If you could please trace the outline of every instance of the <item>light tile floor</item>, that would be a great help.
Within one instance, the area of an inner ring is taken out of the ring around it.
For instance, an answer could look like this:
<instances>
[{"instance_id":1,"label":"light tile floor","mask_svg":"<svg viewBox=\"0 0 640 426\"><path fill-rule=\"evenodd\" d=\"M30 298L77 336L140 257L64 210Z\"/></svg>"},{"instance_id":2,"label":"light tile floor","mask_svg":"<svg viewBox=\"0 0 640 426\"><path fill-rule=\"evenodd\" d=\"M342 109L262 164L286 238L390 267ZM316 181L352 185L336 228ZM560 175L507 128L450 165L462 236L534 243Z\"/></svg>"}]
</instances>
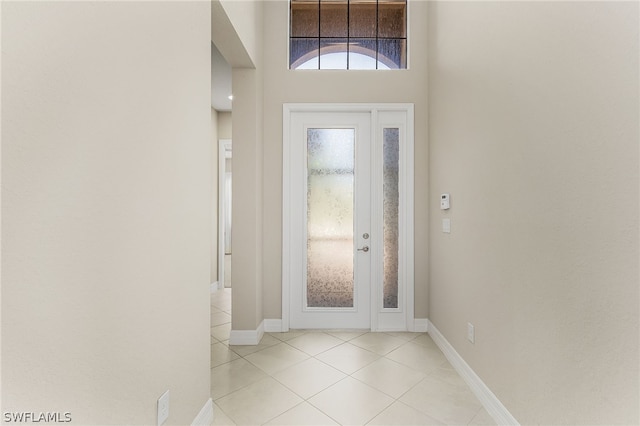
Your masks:
<instances>
[{"instance_id":1,"label":"light tile floor","mask_svg":"<svg viewBox=\"0 0 640 426\"><path fill-rule=\"evenodd\" d=\"M231 288L225 288L211 294L211 394L214 401L214 425L478 425L496 425L493 420L431 339L426 333L378 333L342 331L294 331L287 333L266 333L258 346L229 346L231 303Z\"/></svg>"}]
</instances>

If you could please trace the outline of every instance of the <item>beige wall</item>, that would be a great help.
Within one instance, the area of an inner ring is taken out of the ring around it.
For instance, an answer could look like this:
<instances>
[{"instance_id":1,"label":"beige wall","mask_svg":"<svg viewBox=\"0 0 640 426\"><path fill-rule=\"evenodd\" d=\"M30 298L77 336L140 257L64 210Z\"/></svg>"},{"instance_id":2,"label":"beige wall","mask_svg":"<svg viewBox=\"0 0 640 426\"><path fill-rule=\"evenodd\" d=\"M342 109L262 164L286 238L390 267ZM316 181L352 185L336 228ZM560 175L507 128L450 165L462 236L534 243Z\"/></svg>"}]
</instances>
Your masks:
<instances>
[{"instance_id":1,"label":"beige wall","mask_svg":"<svg viewBox=\"0 0 640 426\"><path fill-rule=\"evenodd\" d=\"M448 340L522 424L638 424L638 337L639 271L638 267L639 167L638 3L572 2L432 2L429 11L431 234L429 317ZM443 192L451 192L451 210L440 212L436 197ZM475 324L476 345L465 341L467 322ZM452 234L440 233L441 218L451 218Z\"/></svg>"},{"instance_id":2,"label":"beige wall","mask_svg":"<svg viewBox=\"0 0 640 426\"><path fill-rule=\"evenodd\" d=\"M218 139L232 139L232 112L217 112L218 122Z\"/></svg>"},{"instance_id":3,"label":"beige wall","mask_svg":"<svg viewBox=\"0 0 640 426\"><path fill-rule=\"evenodd\" d=\"M210 115L210 6L208 2L2 2L2 342L2 411L70 411L74 424L156 424L156 400L167 388L171 391L170 424L190 424L210 397L209 274L211 222L210 197L211 120Z\"/></svg>"},{"instance_id":4,"label":"beige wall","mask_svg":"<svg viewBox=\"0 0 640 426\"><path fill-rule=\"evenodd\" d=\"M233 253L232 260L232 285L233 289L232 308L232 330L256 330L264 318L262 298L263 284L263 245L262 172L263 140L262 71L253 69L234 69L233 76L234 107L232 117L234 133L233 147L234 169L232 184L232 221L233 225L232 240Z\"/></svg>"},{"instance_id":5,"label":"beige wall","mask_svg":"<svg viewBox=\"0 0 640 426\"><path fill-rule=\"evenodd\" d=\"M263 124L263 95L264 91L263 76L263 57L262 44L256 42L256 50L252 56L256 69L233 67L232 84L234 97L232 114L234 173L232 184L232 221L233 225L232 242L234 253L232 257L232 283L233 291L232 324L233 330L255 330L264 319L262 298L263 284L262 256L263 241L262 180L262 161L264 141ZM263 32L263 2L244 2L245 14L236 9L236 16L242 16L248 21L238 27L241 29L251 27L254 33L245 30L257 39Z\"/></svg>"},{"instance_id":6,"label":"beige wall","mask_svg":"<svg viewBox=\"0 0 640 426\"><path fill-rule=\"evenodd\" d=\"M384 72L370 71L329 71L289 70L287 61L288 37L288 3L283 1L269 1L265 3L265 30L264 34L265 58L264 77L266 82L264 99L265 123L263 188L264 192L264 246L270 248L264 250L264 318L281 318L282 212L282 104L289 102L415 102L416 125L415 130L415 152L416 186L415 197L416 259L427 259L428 194L426 189L428 180L427 111L427 68L426 47L427 43L426 14L426 2L413 2L410 6L410 70ZM417 317L427 318L427 275L426 262L419 260L416 264L415 305ZM235 166L239 163L234 154Z\"/></svg>"}]
</instances>

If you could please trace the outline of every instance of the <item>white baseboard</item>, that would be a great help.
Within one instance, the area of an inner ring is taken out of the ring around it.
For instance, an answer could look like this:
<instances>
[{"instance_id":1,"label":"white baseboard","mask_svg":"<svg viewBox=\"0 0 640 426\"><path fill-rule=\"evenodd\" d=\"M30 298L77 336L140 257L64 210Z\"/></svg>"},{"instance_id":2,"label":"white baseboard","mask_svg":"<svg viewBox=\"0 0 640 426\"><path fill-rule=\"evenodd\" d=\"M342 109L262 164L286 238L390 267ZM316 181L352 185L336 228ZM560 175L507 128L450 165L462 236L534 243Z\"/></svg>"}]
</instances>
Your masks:
<instances>
[{"instance_id":1,"label":"white baseboard","mask_svg":"<svg viewBox=\"0 0 640 426\"><path fill-rule=\"evenodd\" d=\"M288 328L283 330L283 324L282 319L264 319L264 332L284 332L289 331ZM428 319L424 319L420 318L414 320L414 328L408 331L423 332L427 332L428 328ZM383 332L404 331L404 329L379 329L376 331Z\"/></svg>"},{"instance_id":2,"label":"white baseboard","mask_svg":"<svg viewBox=\"0 0 640 426\"><path fill-rule=\"evenodd\" d=\"M218 290L223 288L224 287L220 285L219 281L217 281L215 282L210 284L210 289L211 293L212 293Z\"/></svg>"},{"instance_id":3,"label":"white baseboard","mask_svg":"<svg viewBox=\"0 0 640 426\"><path fill-rule=\"evenodd\" d=\"M258 345L264 334L264 321L262 321L256 330L231 330L230 334L229 345Z\"/></svg>"},{"instance_id":4,"label":"white baseboard","mask_svg":"<svg viewBox=\"0 0 640 426\"><path fill-rule=\"evenodd\" d=\"M209 398L196 417L193 421L191 425L194 426L210 426L213 422L214 418L213 403L211 398Z\"/></svg>"},{"instance_id":5,"label":"white baseboard","mask_svg":"<svg viewBox=\"0 0 640 426\"><path fill-rule=\"evenodd\" d=\"M414 321L414 327L413 331L416 332L428 332L428 328L429 320L425 318L415 318Z\"/></svg>"},{"instance_id":6,"label":"white baseboard","mask_svg":"<svg viewBox=\"0 0 640 426\"><path fill-rule=\"evenodd\" d=\"M487 411L498 425L519 425L518 421L511 414L507 409L457 352L453 347L432 323L428 320L428 333L436 344L441 350L452 365L469 386L471 390L479 400Z\"/></svg>"},{"instance_id":7,"label":"white baseboard","mask_svg":"<svg viewBox=\"0 0 640 426\"><path fill-rule=\"evenodd\" d=\"M267 332L281 332L283 331L282 326L282 319L265 319L264 322L264 331Z\"/></svg>"}]
</instances>

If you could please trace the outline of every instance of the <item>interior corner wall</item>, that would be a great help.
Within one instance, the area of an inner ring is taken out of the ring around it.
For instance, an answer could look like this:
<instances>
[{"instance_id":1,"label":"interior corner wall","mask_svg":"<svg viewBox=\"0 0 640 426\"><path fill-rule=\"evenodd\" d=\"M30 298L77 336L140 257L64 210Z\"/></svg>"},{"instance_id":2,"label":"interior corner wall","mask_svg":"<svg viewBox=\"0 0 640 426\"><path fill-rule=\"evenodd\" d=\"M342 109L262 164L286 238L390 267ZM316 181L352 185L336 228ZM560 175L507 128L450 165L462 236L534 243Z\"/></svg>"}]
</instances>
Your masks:
<instances>
[{"instance_id":1,"label":"interior corner wall","mask_svg":"<svg viewBox=\"0 0 640 426\"><path fill-rule=\"evenodd\" d=\"M451 193L451 210L441 211L435 198L431 204L430 271L430 319L521 424L638 424L639 294L639 127L638 2L429 2L429 55L430 188L432 194ZM475 325L475 345L466 340L467 323ZM451 234L440 233L441 219L451 219Z\"/></svg>"},{"instance_id":2,"label":"interior corner wall","mask_svg":"<svg viewBox=\"0 0 640 426\"><path fill-rule=\"evenodd\" d=\"M209 277L211 221L210 198L211 119L210 114L210 2L2 2L2 412L69 412L74 424L156 424L157 398L170 389L170 415L166 424L191 424L210 397Z\"/></svg>"},{"instance_id":3,"label":"interior corner wall","mask_svg":"<svg viewBox=\"0 0 640 426\"><path fill-rule=\"evenodd\" d=\"M261 43L262 39L261 29L261 25L257 25L262 21L262 15L261 0L240 1L234 0L214 0L220 3L224 11L227 16L252 63L242 65L243 68L253 67L257 67L260 62L261 53L263 48ZM232 61L228 62L233 66L239 66Z\"/></svg>"},{"instance_id":4,"label":"interior corner wall","mask_svg":"<svg viewBox=\"0 0 640 426\"><path fill-rule=\"evenodd\" d=\"M232 68L233 113L229 117L232 123L234 168L232 207L233 234L232 279L233 294L232 303L232 331L256 330L264 318L262 302L262 251L263 243L262 228L263 224L262 209L263 83L262 58L263 10L262 1L213 0L212 5L212 38L215 44ZM229 121L221 120L221 125Z\"/></svg>"},{"instance_id":5,"label":"interior corner wall","mask_svg":"<svg viewBox=\"0 0 640 426\"><path fill-rule=\"evenodd\" d=\"M427 95L427 34L426 23L427 3L422 1L409 1L409 69L390 71L288 70L288 1L264 1L265 16L264 47L265 51L264 84L264 172L263 177L264 199L264 238L264 269L264 306L265 318L280 319L282 311L282 144L283 103L358 103L415 103L415 314L417 318L427 318L428 273L426 260L428 255L428 192Z\"/></svg>"},{"instance_id":6,"label":"interior corner wall","mask_svg":"<svg viewBox=\"0 0 640 426\"><path fill-rule=\"evenodd\" d=\"M255 10L258 6L256 2L250 1L218 0L211 0L211 40L216 47L224 57L227 63L233 67L244 68L251 68L255 67L254 59L251 55L256 53L247 51L247 43L255 47L254 40L257 36L256 27L254 23L257 18Z\"/></svg>"}]
</instances>

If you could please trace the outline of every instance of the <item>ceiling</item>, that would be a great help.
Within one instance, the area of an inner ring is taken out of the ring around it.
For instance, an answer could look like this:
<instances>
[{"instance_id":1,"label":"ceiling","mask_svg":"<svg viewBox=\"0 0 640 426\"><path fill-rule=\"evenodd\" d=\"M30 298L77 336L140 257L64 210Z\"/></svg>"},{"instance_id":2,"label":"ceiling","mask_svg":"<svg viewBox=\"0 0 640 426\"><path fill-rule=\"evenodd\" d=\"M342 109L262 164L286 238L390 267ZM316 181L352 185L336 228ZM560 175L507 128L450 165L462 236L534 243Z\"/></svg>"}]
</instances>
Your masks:
<instances>
[{"instance_id":1,"label":"ceiling","mask_svg":"<svg viewBox=\"0 0 640 426\"><path fill-rule=\"evenodd\" d=\"M216 47L212 41L211 46L211 66L212 74L211 87L212 91L211 98L211 104L213 108L219 111L231 111L232 107L232 101L228 98L232 93L232 71L231 67Z\"/></svg>"}]
</instances>

